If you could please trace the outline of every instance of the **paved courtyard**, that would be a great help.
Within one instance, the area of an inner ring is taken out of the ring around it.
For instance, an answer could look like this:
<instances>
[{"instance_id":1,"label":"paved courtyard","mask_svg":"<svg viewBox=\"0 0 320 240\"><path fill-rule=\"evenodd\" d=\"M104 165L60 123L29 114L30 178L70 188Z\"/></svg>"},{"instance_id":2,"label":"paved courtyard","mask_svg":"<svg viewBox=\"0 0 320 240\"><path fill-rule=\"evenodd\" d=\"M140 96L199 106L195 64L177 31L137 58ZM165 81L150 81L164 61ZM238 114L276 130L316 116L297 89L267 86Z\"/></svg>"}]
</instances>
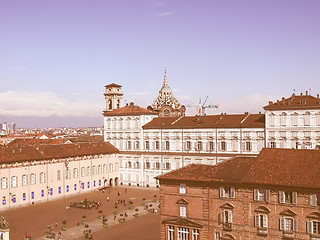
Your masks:
<instances>
[{"instance_id":1,"label":"paved courtyard","mask_svg":"<svg viewBox=\"0 0 320 240\"><path fill-rule=\"evenodd\" d=\"M99 191L92 192L59 199L11 209L0 212L0 215L4 216L10 225L10 239L16 240L23 239L23 234L28 233L34 239L39 240L44 238L47 229L47 225L51 224L55 225L53 229L56 233L61 232L63 240L81 239L85 239L83 232L86 228L80 223L85 219L93 234L93 239L111 239L115 240L119 239L134 239L145 240L149 239L156 240L160 239L160 218L159 214L150 213L141 205L144 201L150 208L158 209L159 202L154 203L154 199L159 199L159 190L154 188L115 187L115 188L106 189L105 192ZM101 206L97 209L93 208L91 209L69 208L70 202L79 202L85 200L91 201L100 202ZM97 217L104 214L107 219L108 228L104 228L102 224L102 220ZM126 200L126 205L119 203L117 210L115 207L115 200ZM124 223L119 223L119 218L123 218L124 212L128 215ZM61 231L63 221L66 221L67 231ZM133 202L134 210L130 210L128 204L130 200ZM117 219L114 220L114 211L118 211ZM140 214L137 218L132 215L136 213ZM120 196L117 195L120 191ZM109 196L109 201L106 200Z\"/></svg>"}]
</instances>

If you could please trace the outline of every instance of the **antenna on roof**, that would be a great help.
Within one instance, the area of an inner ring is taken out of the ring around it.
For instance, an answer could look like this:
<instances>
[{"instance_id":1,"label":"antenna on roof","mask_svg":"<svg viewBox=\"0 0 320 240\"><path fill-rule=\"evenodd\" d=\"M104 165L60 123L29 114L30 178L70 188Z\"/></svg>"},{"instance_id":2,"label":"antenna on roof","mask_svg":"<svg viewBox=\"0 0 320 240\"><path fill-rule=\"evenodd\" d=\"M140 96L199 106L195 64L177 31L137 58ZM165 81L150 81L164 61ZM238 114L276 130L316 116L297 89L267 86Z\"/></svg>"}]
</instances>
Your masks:
<instances>
[{"instance_id":1,"label":"antenna on roof","mask_svg":"<svg viewBox=\"0 0 320 240\"><path fill-rule=\"evenodd\" d=\"M205 105L208 98L208 96L206 96L204 102L203 100L203 104L201 101L201 97L200 96L199 104L196 106L191 105L187 105L187 107L197 107L197 114L195 114L201 116L205 115L205 109L208 108L214 108L218 109L218 105L213 105L211 104Z\"/></svg>"}]
</instances>

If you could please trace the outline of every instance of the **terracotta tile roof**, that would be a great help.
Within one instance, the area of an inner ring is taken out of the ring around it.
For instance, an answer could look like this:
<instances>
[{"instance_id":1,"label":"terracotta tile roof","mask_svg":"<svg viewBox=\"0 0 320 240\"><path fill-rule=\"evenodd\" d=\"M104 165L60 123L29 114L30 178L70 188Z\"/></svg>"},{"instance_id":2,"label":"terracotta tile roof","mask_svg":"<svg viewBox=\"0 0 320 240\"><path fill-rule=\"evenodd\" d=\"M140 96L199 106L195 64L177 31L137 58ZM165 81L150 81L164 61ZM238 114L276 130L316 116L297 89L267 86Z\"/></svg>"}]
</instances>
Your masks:
<instances>
[{"instance_id":1,"label":"terracotta tile roof","mask_svg":"<svg viewBox=\"0 0 320 240\"><path fill-rule=\"evenodd\" d=\"M290 97L285 99L284 97L276 102L269 102L269 105L262 107L266 110L280 110L309 109L320 109L320 101L319 96L318 94L317 98L310 95L296 95L294 94Z\"/></svg>"},{"instance_id":2,"label":"terracotta tile roof","mask_svg":"<svg viewBox=\"0 0 320 240\"><path fill-rule=\"evenodd\" d=\"M316 188L320 189L320 150L298 149L263 149L256 159L255 163L248 173L246 177L243 181L247 183L275 185L309 188Z\"/></svg>"},{"instance_id":3,"label":"terracotta tile roof","mask_svg":"<svg viewBox=\"0 0 320 240\"><path fill-rule=\"evenodd\" d=\"M40 145L59 144L64 144L70 140L68 139L40 139L36 138L28 139L30 138L24 139L19 139L21 138L17 139L16 139L9 143L8 145L11 146L15 145L16 146L22 146L35 145L39 146Z\"/></svg>"},{"instance_id":4,"label":"terracotta tile roof","mask_svg":"<svg viewBox=\"0 0 320 240\"><path fill-rule=\"evenodd\" d=\"M116 109L111 111L104 111L103 115L106 116L123 116L142 115L157 115L157 113L150 111L149 110L130 103L130 105L125 106L121 108Z\"/></svg>"},{"instance_id":5,"label":"terracotta tile roof","mask_svg":"<svg viewBox=\"0 0 320 240\"><path fill-rule=\"evenodd\" d=\"M105 86L106 88L111 87L122 87L122 86L114 83L110 83L112 84L109 84Z\"/></svg>"},{"instance_id":6,"label":"terracotta tile roof","mask_svg":"<svg viewBox=\"0 0 320 240\"><path fill-rule=\"evenodd\" d=\"M169 179L173 180L196 181L203 181L208 182L212 181L217 182L228 182L240 184L281 186L286 187L305 188L320 189L320 150L296 149L274 149L266 148L261 151L258 157L237 157L218 164L214 166L208 165L197 165L193 164L177 170L172 171L164 175L158 176L157 179L164 180Z\"/></svg>"},{"instance_id":7,"label":"terracotta tile roof","mask_svg":"<svg viewBox=\"0 0 320 240\"><path fill-rule=\"evenodd\" d=\"M84 143L72 144L42 145L32 146L28 145L24 146L10 145L11 146L0 147L0 164L5 163L19 162L28 161L63 158L67 157L71 157L88 155L103 154L107 154L118 153L119 151L118 149L109 143L105 142L100 142L98 143Z\"/></svg>"},{"instance_id":8,"label":"terracotta tile roof","mask_svg":"<svg viewBox=\"0 0 320 240\"><path fill-rule=\"evenodd\" d=\"M264 114L242 114L232 115L222 114L220 115L193 116L186 116L179 118L155 118L150 122L143 126L144 129L153 129L166 128L170 129L193 128L241 128L239 127L246 128L264 128L265 124L265 118Z\"/></svg>"},{"instance_id":9,"label":"terracotta tile roof","mask_svg":"<svg viewBox=\"0 0 320 240\"><path fill-rule=\"evenodd\" d=\"M238 182L242 180L247 172L251 167L256 158L252 157L238 157L236 158L230 159L212 166L213 165L191 164L186 166L180 169L175 170L163 175L156 177L158 179L187 180L190 181L202 181L209 182L207 181L230 182Z\"/></svg>"}]
</instances>

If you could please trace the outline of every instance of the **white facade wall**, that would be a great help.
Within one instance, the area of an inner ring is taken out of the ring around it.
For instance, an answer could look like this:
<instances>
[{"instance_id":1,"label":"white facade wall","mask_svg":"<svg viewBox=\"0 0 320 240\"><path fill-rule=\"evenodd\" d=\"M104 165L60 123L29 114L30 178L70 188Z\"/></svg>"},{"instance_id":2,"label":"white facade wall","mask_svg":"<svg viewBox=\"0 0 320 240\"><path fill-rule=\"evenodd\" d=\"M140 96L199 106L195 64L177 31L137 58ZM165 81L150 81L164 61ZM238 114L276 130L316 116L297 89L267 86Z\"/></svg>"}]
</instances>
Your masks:
<instances>
[{"instance_id":1,"label":"white facade wall","mask_svg":"<svg viewBox=\"0 0 320 240\"><path fill-rule=\"evenodd\" d=\"M80 157L63 159L56 159L30 162L6 164L2 164L0 170L0 195L1 201L0 206L0 210L4 210L13 207L49 200L66 196L94 190L106 186L114 185L118 183L119 173L119 165L118 154L102 154L98 155L92 155ZM85 174L81 175L81 168L85 168ZM35 182L32 180L35 175ZM3 183L6 178L6 184ZM70 176L67 172L70 171ZM25 182L25 175L27 180Z\"/></svg>"},{"instance_id":2,"label":"white facade wall","mask_svg":"<svg viewBox=\"0 0 320 240\"><path fill-rule=\"evenodd\" d=\"M286 148L313 149L320 145L320 110L311 110L266 110L265 114L266 118L266 131L267 147Z\"/></svg>"}]
</instances>

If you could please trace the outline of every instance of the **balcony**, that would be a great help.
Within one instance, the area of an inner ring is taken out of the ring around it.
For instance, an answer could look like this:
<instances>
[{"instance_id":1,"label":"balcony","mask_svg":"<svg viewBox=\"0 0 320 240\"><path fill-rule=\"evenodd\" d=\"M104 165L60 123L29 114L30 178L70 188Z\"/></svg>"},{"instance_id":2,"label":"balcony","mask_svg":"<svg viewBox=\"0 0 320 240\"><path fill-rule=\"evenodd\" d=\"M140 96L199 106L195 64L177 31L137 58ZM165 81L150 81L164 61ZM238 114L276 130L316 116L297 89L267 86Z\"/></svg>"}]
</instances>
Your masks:
<instances>
[{"instance_id":1,"label":"balcony","mask_svg":"<svg viewBox=\"0 0 320 240\"><path fill-rule=\"evenodd\" d=\"M257 230L257 235L260 236L267 236L268 234L268 229L263 227L258 227Z\"/></svg>"},{"instance_id":2,"label":"balcony","mask_svg":"<svg viewBox=\"0 0 320 240\"><path fill-rule=\"evenodd\" d=\"M292 231L283 231L283 239L294 239L294 232Z\"/></svg>"},{"instance_id":3,"label":"balcony","mask_svg":"<svg viewBox=\"0 0 320 240\"><path fill-rule=\"evenodd\" d=\"M223 223L223 230L230 231L232 231L232 223Z\"/></svg>"}]
</instances>

